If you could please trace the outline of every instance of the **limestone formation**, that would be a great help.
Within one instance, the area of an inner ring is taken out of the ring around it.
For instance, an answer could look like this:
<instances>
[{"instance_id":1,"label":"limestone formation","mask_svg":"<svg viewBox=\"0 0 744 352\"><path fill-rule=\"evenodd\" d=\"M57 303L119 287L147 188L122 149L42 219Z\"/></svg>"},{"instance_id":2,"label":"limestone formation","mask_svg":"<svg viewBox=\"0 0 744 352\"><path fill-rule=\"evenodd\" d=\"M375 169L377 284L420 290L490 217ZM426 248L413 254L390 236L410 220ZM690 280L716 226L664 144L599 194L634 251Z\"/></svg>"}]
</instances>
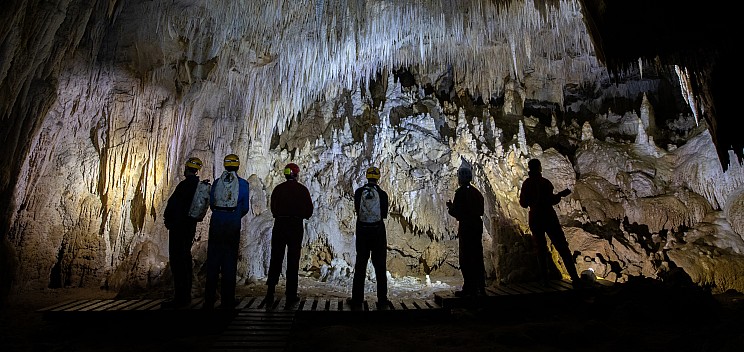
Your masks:
<instances>
[{"instance_id":1,"label":"limestone formation","mask_svg":"<svg viewBox=\"0 0 744 352\"><path fill-rule=\"evenodd\" d=\"M300 180L311 192L316 211L306 224L300 268L304 275L342 286L350 281L355 260L353 190L364 182L364 169L373 165L381 168L380 186L390 194L391 210L387 220L390 280L459 275L455 219L447 215L445 204L457 189L456 171L463 159L473 166L473 184L485 195L484 255L488 280L509 282L535 279L536 264L525 210L518 205L521 182L527 177L527 160L538 157L557 192L568 187L574 193L556 205L580 271L592 269L598 278L623 281L632 276L656 277L670 266L682 267L700 285L744 291L744 168L734 157L724 172L707 127L697 119L692 97L678 72L649 68L614 78L598 63L577 1L539 2L561 9L548 12L534 1L467 1L461 8L444 1L148 1L110 2L63 1L54 9L18 0L40 16L33 20L21 9L5 15L13 25L0 25L0 108L8 167L0 172L4 234L2 244L12 263L13 283L19 290L65 287L104 287L118 290L160 287L169 283L167 232L161 220L165 203L179 180L185 159L194 155L206 162L200 177L212 180L222 172L221 158L235 152L243 160L239 174L251 183L251 211L243 220L239 270L240 283L266 277L273 220L269 211L271 190L284 180L280 169L290 161L301 166ZM202 286L210 214L199 226L193 248L197 291ZM661 110L651 102L670 104Z\"/></svg>"}]
</instances>

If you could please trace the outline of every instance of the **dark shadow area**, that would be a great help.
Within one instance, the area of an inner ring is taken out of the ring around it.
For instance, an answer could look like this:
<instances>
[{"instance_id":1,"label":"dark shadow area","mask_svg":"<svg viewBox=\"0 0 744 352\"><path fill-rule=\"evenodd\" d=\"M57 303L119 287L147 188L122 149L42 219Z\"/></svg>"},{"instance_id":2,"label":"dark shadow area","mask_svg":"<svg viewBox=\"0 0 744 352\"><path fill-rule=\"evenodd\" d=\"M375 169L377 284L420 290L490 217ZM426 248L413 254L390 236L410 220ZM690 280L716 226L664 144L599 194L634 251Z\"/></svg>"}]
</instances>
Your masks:
<instances>
[{"instance_id":1,"label":"dark shadow area","mask_svg":"<svg viewBox=\"0 0 744 352\"><path fill-rule=\"evenodd\" d=\"M473 304L459 304L457 308L420 311L297 312L287 343L287 351L619 351L739 351L744 344L744 294L733 291L715 295L690 283L684 271L671 271L663 281L646 278L634 278L627 282L610 286L600 285L548 294L529 294L471 299ZM160 311L153 314L128 317L120 315L90 319L90 315L70 316L57 320L47 320L36 310L49 306L51 295L43 299L35 298L14 304L0 313L0 351L210 351L238 313L221 311ZM95 298L82 296L78 292L70 299ZM53 298L59 303L60 295L57 291Z\"/></svg>"},{"instance_id":2,"label":"dark shadow area","mask_svg":"<svg viewBox=\"0 0 744 352\"><path fill-rule=\"evenodd\" d=\"M448 310L437 316L370 315L341 320L317 319L311 314L298 314L289 340L288 351L570 351L739 351L744 344L744 295L734 292L713 296L698 288L675 286L656 280L639 278L625 284L570 292L562 295L534 296L492 303L478 308Z\"/></svg>"},{"instance_id":3,"label":"dark shadow area","mask_svg":"<svg viewBox=\"0 0 744 352\"><path fill-rule=\"evenodd\" d=\"M3 327L2 342L0 348L4 351L159 351L208 351L233 319L234 314L204 314L173 314L167 317L162 315L145 317L139 314L136 318L124 318L120 315L90 319L90 315L76 318L68 316L63 319L43 319L40 313L29 321L22 322L25 326ZM4 324L13 322L3 321Z\"/></svg>"}]
</instances>

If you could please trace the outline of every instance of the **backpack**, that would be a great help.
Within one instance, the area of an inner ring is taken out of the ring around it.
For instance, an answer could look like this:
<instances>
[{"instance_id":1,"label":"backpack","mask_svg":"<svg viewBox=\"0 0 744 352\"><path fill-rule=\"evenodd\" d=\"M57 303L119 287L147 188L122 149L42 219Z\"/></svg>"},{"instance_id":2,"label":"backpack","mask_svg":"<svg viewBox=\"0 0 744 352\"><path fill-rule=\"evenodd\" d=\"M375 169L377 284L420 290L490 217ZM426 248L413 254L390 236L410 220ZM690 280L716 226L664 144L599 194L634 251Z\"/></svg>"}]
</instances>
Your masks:
<instances>
[{"instance_id":1,"label":"backpack","mask_svg":"<svg viewBox=\"0 0 744 352\"><path fill-rule=\"evenodd\" d=\"M358 214L358 221L365 223L374 223L382 220L381 211L380 196L376 188L370 185L365 185L362 190Z\"/></svg>"},{"instance_id":2,"label":"backpack","mask_svg":"<svg viewBox=\"0 0 744 352\"><path fill-rule=\"evenodd\" d=\"M188 216L195 219L199 222L203 220L209 208L209 194L211 186L209 180L203 180L197 184L197 187L195 192L188 212Z\"/></svg>"},{"instance_id":3,"label":"backpack","mask_svg":"<svg viewBox=\"0 0 744 352\"><path fill-rule=\"evenodd\" d=\"M215 181L213 195L214 199L213 202L214 206L226 210L233 210L237 208L239 192L239 179L236 173L225 171L219 179Z\"/></svg>"}]
</instances>

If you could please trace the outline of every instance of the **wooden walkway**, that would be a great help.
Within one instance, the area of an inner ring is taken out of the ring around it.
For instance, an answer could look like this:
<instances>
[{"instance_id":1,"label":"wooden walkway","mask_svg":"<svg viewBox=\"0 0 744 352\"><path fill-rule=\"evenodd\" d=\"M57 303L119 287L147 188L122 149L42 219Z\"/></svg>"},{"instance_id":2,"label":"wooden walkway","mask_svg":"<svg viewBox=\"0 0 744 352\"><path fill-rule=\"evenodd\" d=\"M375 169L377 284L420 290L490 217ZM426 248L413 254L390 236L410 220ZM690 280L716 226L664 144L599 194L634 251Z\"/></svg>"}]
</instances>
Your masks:
<instances>
[{"instance_id":1,"label":"wooden walkway","mask_svg":"<svg viewBox=\"0 0 744 352\"><path fill-rule=\"evenodd\" d=\"M283 297L272 302L263 302L263 297L245 297L239 303L235 310L256 310L312 312L391 311L417 311L457 307L457 302L467 301L472 299L455 297L453 292L445 291L429 299L393 299L388 306L378 307L377 302L368 300L364 301L362 307L354 309L347 304L346 298L330 297L307 297L291 305L287 305ZM82 315L87 317L111 315L123 316L128 315L145 315L157 312L171 314L178 314L179 312L208 311L202 309L203 299L194 299L189 306L173 309L161 307L165 299L110 299L104 300L91 299L87 300L73 300L63 302L37 310L46 318L63 317ZM491 286L487 288L487 296L474 298L485 302L495 302L494 299L505 298L525 298L566 292L576 290L568 280L553 280L544 285L536 282L514 283ZM613 283L603 280L598 280L594 287L612 286ZM214 311L221 311L218 306Z\"/></svg>"},{"instance_id":2,"label":"wooden walkway","mask_svg":"<svg viewBox=\"0 0 744 352\"><path fill-rule=\"evenodd\" d=\"M240 311L231 323L214 344L211 350L212 352L233 351L283 351L286 347L289 338L296 313L296 310L257 310L245 309Z\"/></svg>"},{"instance_id":3,"label":"wooden walkway","mask_svg":"<svg viewBox=\"0 0 744 352\"><path fill-rule=\"evenodd\" d=\"M175 309L162 307L163 299L140 299L136 300L116 299L103 300L91 299L89 300L71 300L37 310L37 312L42 313L46 319L65 318L80 316L90 317L121 316L144 316L156 314L176 314L192 312L221 312L226 310L218 308L211 310L202 309L203 299L195 299L189 306ZM385 306L378 306L377 301L364 301L361 307L352 307L347 304L346 298L308 297L288 306L284 298L278 299L272 302L264 302L262 297L245 297L240 302L235 310L239 311L248 310L283 311L316 312L358 312L381 311L413 311L439 309L444 307L433 299L424 300L420 299L410 299L394 300Z\"/></svg>"},{"instance_id":4,"label":"wooden walkway","mask_svg":"<svg viewBox=\"0 0 744 352\"><path fill-rule=\"evenodd\" d=\"M291 332L293 321L299 315L311 319L331 319L348 318L381 316L388 320L393 314L399 317L443 314L454 308L486 308L513 305L517 301L531 302L549 299L561 299L585 289L612 286L610 282L602 280L588 287L574 288L570 282L565 280L554 280L544 284L532 282L490 286L485 296L458 298L450 290L436 295L430 299L397 299L384 306L378 306L377 301L364 301L362 307L350 307L345 298L331 297L307 297L293 304L287 304L284 298L265 303L263 297L244 297L233 310L218 309L202 309L203 299L195 299L190 306L176 309L162 308L163 299L140 299L76 300L63 302L37 310L47 319L68 322L78 317L89 321L98 319L135 319L139 321L153 321L160 319L186 321L198 321L219 316L227 323L212 351L249 351L254 349L279 351L284 350Z\"/></svg>"}]
</instances>

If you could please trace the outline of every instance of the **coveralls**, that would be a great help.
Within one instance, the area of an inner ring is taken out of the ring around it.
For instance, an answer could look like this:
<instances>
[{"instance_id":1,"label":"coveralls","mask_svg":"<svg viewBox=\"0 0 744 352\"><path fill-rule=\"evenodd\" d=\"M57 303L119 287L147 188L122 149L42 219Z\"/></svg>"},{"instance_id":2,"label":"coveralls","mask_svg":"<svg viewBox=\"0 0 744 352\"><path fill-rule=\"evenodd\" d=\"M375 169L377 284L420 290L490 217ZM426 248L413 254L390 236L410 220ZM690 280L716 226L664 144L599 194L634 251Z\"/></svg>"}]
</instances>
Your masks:
<instances>
[{"instance_id":1,"label":"coveralls","mask_svg":"<svg viewBox=\"0 0 744 352\"><path fill-rule=\"evenodd\" d=\"M215 206L214 201L214 192L219 183L224 181L222 176L215 181L210 191L210 208L212 212L210 223L207 256L207 274L205 286L205 299L204 306L208 308L213 306L216 300L216 293L218 278L221 273L220 288L221 306L230 307L235 305L235 295L239 242L240 242L241 220L249 211L249 183L235 174L239 183L239 189L237 205L234 209L227 209Z\"/></svg>"}]
</instances>

